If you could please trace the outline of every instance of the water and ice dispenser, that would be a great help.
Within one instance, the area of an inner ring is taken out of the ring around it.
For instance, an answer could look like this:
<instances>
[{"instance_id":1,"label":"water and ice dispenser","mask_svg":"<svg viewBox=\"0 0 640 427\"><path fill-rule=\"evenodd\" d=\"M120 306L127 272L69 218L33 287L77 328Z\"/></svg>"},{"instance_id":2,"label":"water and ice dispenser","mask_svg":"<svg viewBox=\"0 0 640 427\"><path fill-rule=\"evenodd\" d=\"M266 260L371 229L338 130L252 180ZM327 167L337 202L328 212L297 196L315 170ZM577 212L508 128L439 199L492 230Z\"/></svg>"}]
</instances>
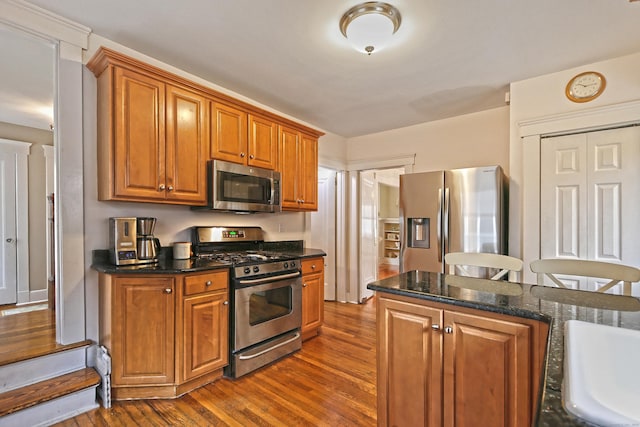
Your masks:
<instances>
[{"instance_id":1,"label":"water and ice dispenser","mask_svg":"<svg viewBox=\"0 0 640 427\"><path fill-rule=\"evenodd\" d=\"M430 246L430 218L407 218L407 247L412 248L421 248L428 249Z\"/></svg>"}]
</instances>

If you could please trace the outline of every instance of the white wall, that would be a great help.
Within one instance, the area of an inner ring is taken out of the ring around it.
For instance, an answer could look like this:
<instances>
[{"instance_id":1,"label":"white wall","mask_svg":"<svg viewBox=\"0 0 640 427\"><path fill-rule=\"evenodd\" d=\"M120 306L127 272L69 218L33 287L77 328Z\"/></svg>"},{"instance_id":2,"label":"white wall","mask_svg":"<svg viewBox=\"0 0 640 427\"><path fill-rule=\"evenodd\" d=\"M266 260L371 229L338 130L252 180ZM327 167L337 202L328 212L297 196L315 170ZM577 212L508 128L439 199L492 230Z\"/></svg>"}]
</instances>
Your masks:
<instances>
[{"instance_id":1,"label":"white wall","mask_svg":"<svg viewBox=\"0 0 640 427\"><path fill-rule=\"evenodd\" d=\"M535 161L534 156L524 158L522 137L528 135L521 134L523 123L534 121L544 130L545 126L549 131L560 131L555 125L545 125L548 123L561 121L564 127L561 131L570 131L596 126L612 125L630 118L615 113L621 104L631 103L640 99L640 53L634 54L582 66L518 82L511 83L510 154L510 238L509 247L512 255L520 257L524 246L530 242L523 242L523 190L525 162ZM603 74L607 81L606 89L599 98L587 103L575 103L568 100L565 95L566 84L575 74L590 70L597 71ZM599 114L603 111L610 111L606 114Z\"/></svg>"},{"instance_id":2,"label":"white wall","mask_svg":"<svg viewBox=\"0 0 640 427\"><path fill-rule=\"evenodd\" d=\"M500 165L507 175L509 170L509 107L504 107L480 112L378 133L349 139L347 146L347 158L350 163L356 161L366 159L378 159L416 154L414 172L477 166Z\"/></svg>"}]
</instances>

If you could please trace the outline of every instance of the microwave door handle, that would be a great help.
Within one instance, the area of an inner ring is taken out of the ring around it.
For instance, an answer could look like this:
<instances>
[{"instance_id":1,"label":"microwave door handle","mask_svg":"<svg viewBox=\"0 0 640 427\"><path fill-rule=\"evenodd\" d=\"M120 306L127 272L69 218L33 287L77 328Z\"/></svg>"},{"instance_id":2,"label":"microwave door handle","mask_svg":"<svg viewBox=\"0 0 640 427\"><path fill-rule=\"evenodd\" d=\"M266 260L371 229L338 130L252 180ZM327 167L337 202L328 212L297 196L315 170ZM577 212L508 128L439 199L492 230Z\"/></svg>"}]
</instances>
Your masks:
<instances>
[{"instance_id":1,"label":"microwave door handle","mask_svg":"<svg viewBox=\"0 0 640 427\"><path fill-rule=\"evenodd\" d=\"M269 196L270 203L271 205L275 204L275 199L274 201L275 195L275 179L271 178L273 179L270 179L270 198Z\"/></svg>"}]
</instances>

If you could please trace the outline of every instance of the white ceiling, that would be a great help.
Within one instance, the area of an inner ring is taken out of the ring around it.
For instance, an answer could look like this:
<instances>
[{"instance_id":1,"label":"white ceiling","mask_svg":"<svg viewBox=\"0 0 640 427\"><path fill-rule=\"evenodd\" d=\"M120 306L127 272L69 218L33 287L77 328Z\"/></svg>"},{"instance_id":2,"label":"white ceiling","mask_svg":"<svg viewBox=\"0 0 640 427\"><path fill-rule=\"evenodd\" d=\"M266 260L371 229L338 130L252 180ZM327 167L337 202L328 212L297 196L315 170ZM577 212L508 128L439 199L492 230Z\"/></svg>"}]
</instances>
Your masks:
<instances>
[{"instance_id":1,"label":"white ceiling","mask_svg":"<svg viewBox=\"0 0 640 427\"><path fill-rule=\"evenodd\" d=\"M388 0L400 10L402 23L393 46L370 56L352 50L337 28L341 15L358 1L325 0L317 1L285 0L183 0L179 2L162 0L55 0L30 0L35 4L91 28L93 32L222 86L325 130L347 138L502 106L509 83L640 51L640 2L631 3L626 0L499 0L466 1L454 0Z\"/></svg>"}]
</instances>

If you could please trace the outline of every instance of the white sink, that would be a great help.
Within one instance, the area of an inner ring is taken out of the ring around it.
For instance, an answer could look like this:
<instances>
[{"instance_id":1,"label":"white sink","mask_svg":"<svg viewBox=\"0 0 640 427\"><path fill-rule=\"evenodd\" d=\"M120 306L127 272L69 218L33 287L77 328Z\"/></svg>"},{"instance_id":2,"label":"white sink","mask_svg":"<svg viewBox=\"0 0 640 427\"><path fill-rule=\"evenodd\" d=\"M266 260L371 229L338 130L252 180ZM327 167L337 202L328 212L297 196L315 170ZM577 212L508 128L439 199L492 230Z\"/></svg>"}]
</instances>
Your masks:
<instances>
[{"instance_id":1,"label":"white sink","mask_svg":"<svg viewBox=\"0 0 640 427\"><path fill-rule=\"evenodd\" d=\"M568 320L565 324L563 399L566 410L579 418L601 425L640 425L640 331L596 324L575 320Z\"/></svg>"}]
</instances>

